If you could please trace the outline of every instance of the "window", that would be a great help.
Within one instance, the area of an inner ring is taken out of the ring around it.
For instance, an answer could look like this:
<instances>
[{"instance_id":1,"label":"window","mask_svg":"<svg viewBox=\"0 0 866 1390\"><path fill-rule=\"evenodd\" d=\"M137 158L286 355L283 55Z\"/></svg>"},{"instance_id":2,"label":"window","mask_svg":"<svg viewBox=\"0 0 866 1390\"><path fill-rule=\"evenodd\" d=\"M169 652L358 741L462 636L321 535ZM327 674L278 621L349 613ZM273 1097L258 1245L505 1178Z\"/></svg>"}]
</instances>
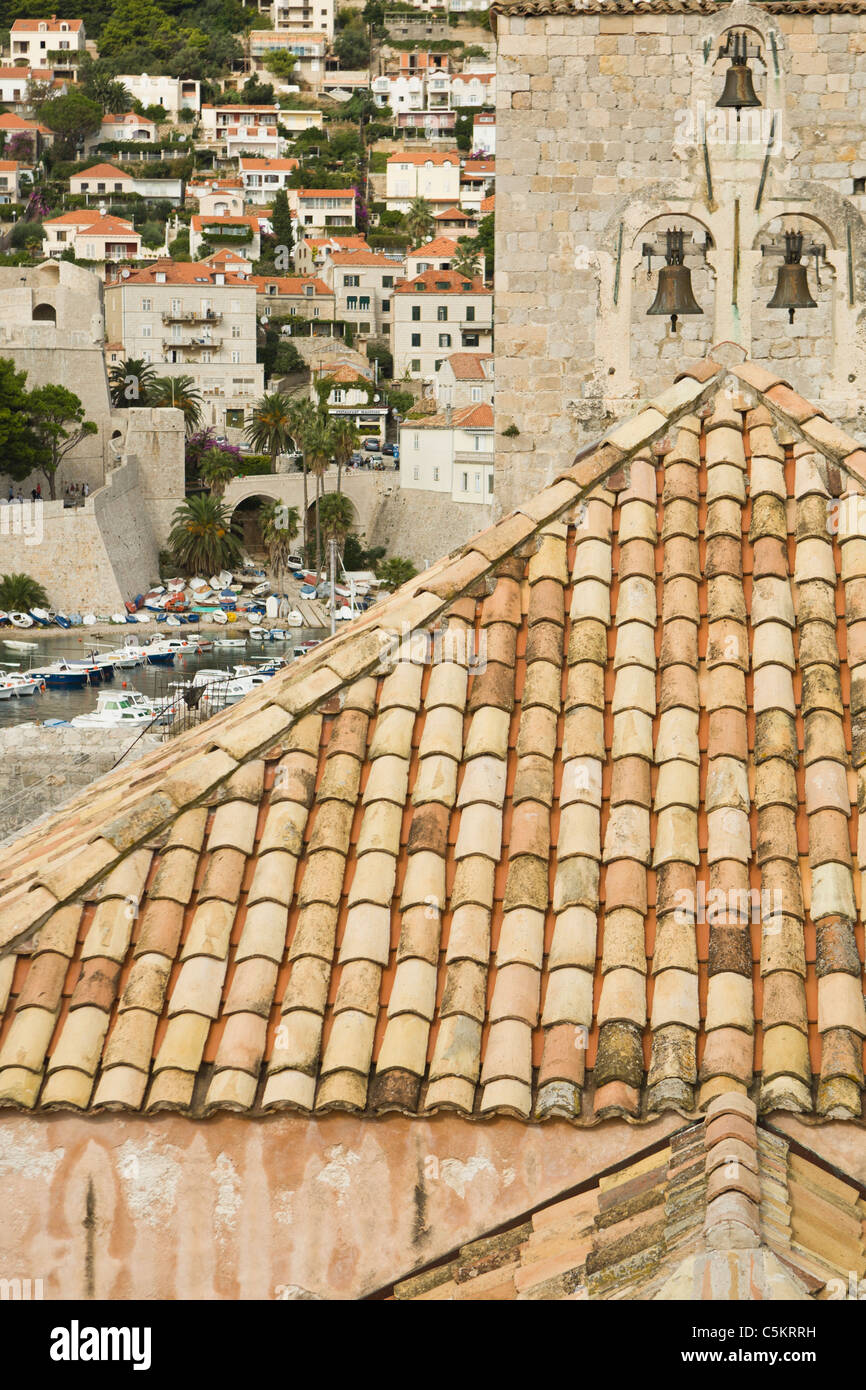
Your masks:
<instances>
[{"instance_id":1,"label":"window","mask_svg":"<svg viewBox=\"0 0 866 1390\"><path fill-rule=\"evenodd\" d=\"M344 287L358 287L360 283L360 277L354 274L348 275L348 274L344 276Z\"/></svg>"},{"instance_id":2,"label":"window","mask_svg":"<svg viewBox=\"0 0 866 1390\"><path fill-rule=\"evenodd\" d=\"M473 386L470 390L470 398L472 403L479 403L482 399L482 388L478 386Z\"/></svg>"},{"instance_id":3,"label":"window","mask_svg":"<svg viewBox=\"0 0 866 1390\"><path fill-rule=\"evenodd\" d=\"M480 472L476 472L474 476L474 489L476 493L481 492L481 476Z\"/></svg>"},{"instance_id":4,"label":"window","mask_svg":"<svg viewBox=\"0 0 866 1390\"><path fill-rule=\"evenodd\" d=\"M241 360L241 355L239 351L233 350L231 353L231 363L239 363Z\"/></svg>"},{"instance_id":5,"label":"window","mask_svg":"<svg viewBox=\"0 0 866 1390\"><path fill-rule=\"evenodd\" d=\"M410 370L413 372L420 372L421 368L421 363L420 359L412 359L410 365Z\"/></svg>"},{"instance_id":6,"label":"window","mask_svg":"<svg viewBox=\"0 0 866 1390\"><path fill-rule=\"evenodd\" d=\"M467 321L475 321L475 305L467 305L465 309L465 316Z\"/></svg>"},{"instance_id":7,"label":"window","mask_svg":"<svg viewBox=\"0 0 866 1390\"><path fill-rule=\"evenodd\" d=\"M438 372L442 364L442 359L437 359L434 363L434 370Z\"/></svg>"},{"instance_id":8,"label":"window","mask_svg":"<svg viewBox=\"0 0 866 1390\"><path fill-rule=\"evenodd\" d=\"M152 302L150 298L143 298L141 302L141 312L151 312L152 306Z\"/></svg>"},{"instance_id":9,"label":"window","mask_svg":"<svg viewBox=\"0 0 866 1390\"><path fill-rule=\"evenodd\" d=\"M358 296L354 295L347 296L347 311L356 311L358 307Z\"/></svg>"},{"instance_id":10,"label":"window","mask_svg":"<svg viewBox=\"0 0 866 1390\"><path fill-rule=\"evenodd\" d=\"M333 394L334 404L341 404L343 400L344 396L343 390L339 388L335 388Z\"/></svg>"},{"instance_id":11,"label":"window","mask_svg":"<svg viewBox=\"0 0 866 1390\"><path fill-rule=\"evenodd\" d=\"M178 298L173 298L171 302L171 311L172 315L179 315L181 312L181 300Z\"/></svg>"},{"instance_id":12,"label":"window","mask_svg":"<svg viewBox=\"0 0 866 1390\"><path fill-rule=\"evenodd\" d=\"M477 453L482 450L482 437L477 434L473 436L474 440L474 449Z\"/></svg>"},{"instance_id":13,"label":"window","mask_svg":"<svg viewBox=\"0 0 866 1390\"><path fill-rule=\"evenodd\" d=\"M438 339L438 346L442 348L446 348L451 346L451 334L439 334Z\"/></svg>"},{"instance_id":14,"label":"window","mask_svg":"<svg viewBox=\"0 0 866 1390\"><path fill-rule=\"evenodd\" d=\"M494 490L494 477L492 472L488 474L487 485L488 483L487 489L488 493L492 494Z\"/></svg>"},{"instance_id":15,"label":"window","mask_svg":"<svg viewBox=\"0 0 866 1390\"><path fill-rule=\"evenodd\" d=\"M417 432L413 434L413 449L418 450L420 446L420 436Z\"/></svg>"},{"instance_id":16,"label":"window","mask_svg":"<svg viewBox=\"0 0 866 1390\"><path fill-rule=\"evenodd\" d=\"M210 363L212 359L212 355L210 351L202 351L200 359L202 363Z\"/></svg>"},{"instance_id":17,"label":"window","mask_svg":"<svg viewBox=\"0 0 866 1390\"><path fill-rule=\"evenodd\" d=\"M370 323L363 321L359 323L359 332L361 335L370 334Z\"/></svg>"},{"instance_id":18,"label":"window","mask_svg":"<svg viewBox=\"0 0 866 1390\"><path fill-rule=\"evenodd\" d=\"M394 277L390 275L382 276L382 288L392 288L394 284Z\"/></svg>"},{"instance_id":19,"label":"window","mask_svg":"<svg viewBox=\"0 0 866 1390\"><path fill-rule=\"evenodd\" d=\"M417 347L421 345L421 335L418 333L413 333L411 336L411 346Z\"/></svg>"},{"instance_id":20,"label":"window","mask_svg":"<svg viewBox=\"0 0 866 1390\"><path fill-rule=\"evenodd\" d=\"M370 295L361 295L360 300L359 307L361 311L369 311L370 307Z\"/></svg>"},{"instance_id":21,"label":"window","mask_svg":"<svg viewBox=\"0 0 866 1390\"><path fill-rule=\"evenodd\" d=\"M479 346L480 339L478 333L463 333L462 343L464 347L475 347Z\"/></svg>"},{"instance_id":22,"label":"window","mask_svg":"<svg viewBox=\"0 0 866 1390\"><path fill-rule=\"evenodd\" d=\"M433 482L439 482L440 472L439 467L433 467Z\"/></svg>"},{"instance_id":23,"label":"window","mask_svg":"<svg viewBox=\"0 0 866 1390\"><path fill-rule=\"evenodd\" d=\"M244 427L244 413L242 409L233 408L235 409L227 409L225 413L225 423L228 428L240 429Z\"/></svg>"},{"instance_id":24,"label":"window","mask_svg":"<svg viewBox=\"0 0 866 1390\"><path fill-rule=\"evenodd\" d=\"M314 306L313 311L313 318L319 318L321 311L320 306Z\"/></svg>"},{"instance_id":25,"label":"window","mask_svg":"<svg viewBox=\"0 0 866 1390\"><path fill-rule=\"evenodd\" d=\"M420 479L420 469L419 465L415 465L413 469L413 478L416 480Z\"/></svg>"},{"instance_id":26,"label":"window","mask_svg":"<svg viewBox=\"0 0 866 1390\"><path fill-rule=\"evenodd\" d=\"M464 471L461 476L461 489L464 493L468 491L468 473Z\"/></svg>"},{"instance_id":27,"label":"window","mask_svg":"<svg viewBox=\"0 0 866 1390\"><path fill-rule=\"evenodd\" d=\"M383 315L390 312L390 299L383 299L381 306Z\"/></svg>"},{"instance_id":28,"label":"window","mask_svg":"<svg viewBox=\"0 0 866 1390\"><path fill-rule=\"evenodd\" d=\"M448 317L448 309L446 305L437 306L437 321L447 321Z\"/></svg>"},{"instance_id":29,"label":"window","mask_svg":"<svg viewBox=\"0 0 866 1390\"><path fill-rule=\"evenodd\" d=\"M232 338L240 338L241 334L241 329L239 325L232 325Z\"/></svg>"},{"instance_id":30,"label":"window","mask_svg":"<svg viewBox=\"0 0 866 1390\"><path fill-rule=\"evenodd\" d=\"M151 338L152 334L152 326L149 324L143 324L141 330L141 336L144 338Z\"/></svg>"},{"instance_id":31,"label":"window","mask_svg":"<svg viewBox=\"0 0 866 1390\"><path fill-rule=\"evenodd\" d=\"M420 321L421 315L421 310L419 305L412 306L411 315L412 321Z\"/></svg>"},{"instance_id":32,"label":"window","mask_svg":"<svg viewBox=\"0 0 866 1390\"><path fill-rule=\"evenodd\" d=\"M149 349L142 352L142 360L146 363L150 364L152 360L152 354Z\"/></svg>"}]
</instances>

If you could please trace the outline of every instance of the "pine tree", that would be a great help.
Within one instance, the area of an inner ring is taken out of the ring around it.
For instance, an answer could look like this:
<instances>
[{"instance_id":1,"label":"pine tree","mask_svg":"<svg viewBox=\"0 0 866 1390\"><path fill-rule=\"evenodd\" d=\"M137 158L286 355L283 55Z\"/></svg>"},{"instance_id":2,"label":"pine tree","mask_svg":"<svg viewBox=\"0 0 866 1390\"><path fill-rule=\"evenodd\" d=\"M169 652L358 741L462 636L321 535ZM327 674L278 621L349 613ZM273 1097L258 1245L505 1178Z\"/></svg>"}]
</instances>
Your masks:
<instances>
[{"instance_id":1,"label":"pine tree","mask_svg":"<svg viewBox=\"0 0 866 1390\"><path fill-rule=\"evenodd\" d=\"M276 195L272 210L271 220L276 246L276 254L285 259L289 262L293 245L293 237L292 220L285 189L280 189ZM283 266L278 263L275 254L275 263L278 269L289 269L290 265ZM284 247L285 251L280 250Z\"/></svg>"}]
</instances>

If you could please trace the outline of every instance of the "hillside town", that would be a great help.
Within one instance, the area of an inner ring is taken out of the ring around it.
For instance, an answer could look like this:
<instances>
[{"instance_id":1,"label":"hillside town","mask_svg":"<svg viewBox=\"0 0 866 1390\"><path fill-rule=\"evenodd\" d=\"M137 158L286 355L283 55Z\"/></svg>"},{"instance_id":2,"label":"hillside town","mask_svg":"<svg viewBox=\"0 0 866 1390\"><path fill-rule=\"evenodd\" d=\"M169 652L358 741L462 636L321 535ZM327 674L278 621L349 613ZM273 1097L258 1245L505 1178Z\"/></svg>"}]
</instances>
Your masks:
<instances>
[{"instance_id":1,"label":"hillside town","mask_svg":"<svg viewBox=\"0 0 866 1390\"><path fill-rule=\"evenodd\" d=\"M841 1337L822 1305L866 1298L866 818L866 0L44 0L0 0L0 1212L0 1303L60 1300L75 1312L49 1319L52 1361L109 1360L160 1368L159 1334L194 1299L205 1330L182 1369L245 1370L244 1306L294 1302L592 1302L608 1365L679 1367L686 1361L833 1363ZM639 1336L619 1337L624 1302Z\"/></svg>"}]
</instances>

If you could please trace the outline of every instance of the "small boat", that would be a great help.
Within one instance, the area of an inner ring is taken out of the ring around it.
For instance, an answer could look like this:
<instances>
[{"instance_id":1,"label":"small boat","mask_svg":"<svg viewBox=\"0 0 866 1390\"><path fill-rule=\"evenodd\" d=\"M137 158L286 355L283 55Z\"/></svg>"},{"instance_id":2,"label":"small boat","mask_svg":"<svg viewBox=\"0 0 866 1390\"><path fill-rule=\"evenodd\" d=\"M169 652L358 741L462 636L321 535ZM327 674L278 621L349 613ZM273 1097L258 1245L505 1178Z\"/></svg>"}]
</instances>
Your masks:
<instances>
[{"instance_id":1,"label":"small boat","mask_svg":"<svg viewBox=\"0 0 866 1390\"><path fill-rule=\"evenodd\" d=\"M69 624L73 627L82 625L83 621L81 614L77 612L74 612L69 615Z\"/></svg>"},{"instance_id":2,"label":"small boat","mask_svg":"<svg viewBox=\"0 0 866 1390\"><path fill-rule=\"evenodd\" d=\"M111 618L111 623L119 625L125 625L127 620L127 616L126 613L115 612Z\"/></svg>"},{"instance_id":3,"label":"small boat","mask_svg":"<svg viewBox=\"0 0 866 1390\"><path fill-rule=\"evenodd\" d=\"M83 624L86 626L92 626L96 624L97 620L96 615L89 613L84 615L83 620Z\"/></svg>"},{"instance_id":4,"label":"small boat","mask_svg":"<svg viewBox=\"0 0 866 1390\"><path fill-rule=\"evenodd\" d=\"M5 683L5 678L0 678L0 700L11 699L13 696L13 690L10 684Z\"/></svg>"},{"instance_id":5,"label":"small boat","mask_svg":"<svg viewBox=\"0 0 866 1390\"><path fill-rule=\"evenodd\" d=\"M175 615L170 613L167 616L165 620L167 625L178 627L182 625L180 618Z\"/></svg>"},{"instance_id":6,"label":"small boat","mask_svg":"<svg viewBox=\"0 0 866 1390\"><path fill-rule=\"evenodd\" d=\"M251 592L254 597L267 597L271 592L272 587L267 581L259 584L252 588Z\"/></svg>"},{"instance_id":7,"label":"small boat","mask_svg":"<svg viewBox=\"0 0 866 1390\"><path fill-rule=\"evenodd\" d=\"M300 590L300 597L307 599L315 599L317 594L317 588L313 585L304 584Z\"/></svg>"},{"instance_id":8,"label":"small boat","mask_svg":"<svg viewBox=\"0 0 866 1390\"><path fill-rule=\"evenodd\" d=\"M18 628L29 628L34 625L34 621L29 613L17 612L10 612L9 619L12 625Z\"/></svg>"},{"instance_id":9,"label":"small boat","mask_svg":"<svg viewBox=\"0 0 866 1390\"><path fill-rule=\"evenodd\" d=\"M50 620L50 614L47 610L36 607L28 611L34 622L43 627L48 627Z\"/></svg>"},{"instance_id":10,"label":"small boat","mask_svg":"<svg viewBox=\"0 0 866 1390\"><path fill-rule=\"evenodd\" d=\"M4 639L3 644L5 647L15 651L29 651L38 649L38 643L20 640Z\"/></svg>"},{"instance_id":11,"label":"small boat","mask_svg":"<svg viewBox=\"0 0 866 1390\"><path fill-rule=\"evenodd\" d=\"M297 554L290 554L287 558L286 563L288 568L292 570L303 570L304 566L303 556Z\"/></svg>"},{"instance_id":12,"label":"small boat","mask_svg":"<svg viewBox=\"0 0 866 1390\"><path fill-rule=\"evenodd\" d=\"M299 610L295 609L291 609L286 617L286 621L289 626L295 628L302 627L304 624L303 616Z\"/></svg>"},{"instance_id":13,"label":"small boat","mask_svg":"<svg viewBox=\"0 0 866 1390\"><path fill-rule=\"evenodd\" d=\"M252 640L262 641L273 640L271 633L268 629L258 626L252 626L249 630L249 635Z\"/></svg>"},{"instance_id":14,"label":"small boat","mask_svg":"<svg viewBox=\"0 0 866 1390\"><path fill-rule=\"evenodd\" d=\"M151 665L170 666L174 665L176 653L170 649L163 650L149 647L146 651L146 662Z\"/></svg>"},{"instance_id":15,"label":"small boat","mask_svg":"<svg viewBox=\"0 0 866 1390\"><path fill-rule=\"evenodd\" d=\"M71 624L71 619L61 612L57 612L55 619L57 625L64 629L70 628Z\"/></svg>"},{"instance_id":16,"label":"small boat","mask_svg":"<svg viewBox=\"0 0 866 1390\"><path fill-rule=\"evenodd\" d=\"M218 624L222 625L227 623L228 619L226 612L221 609L214 611L211 616L213 621Z\"/></svg>"},{"instance_id":17,"label":"small boat","mask_svg":"<svg viewBox=\"0 0 866 1390\"><path fill-rule=\"evenodd\" d=\"M247 638L217 638L215 641L215 646L220 647L245 647Z\"/></svg>"},{"instance_id":18,"label":"small boat","mask_svg":"<svg viewBox=\"0 0 866 1390\"><path fill-rule=\"evenodd\" d=\"M19 672L11 672L4 676L0 677L0 692L5 690L17 697L31 696L44 690L46 684L41 678L31 674L26 674ZM0 693L0 698L6 698L6 694Z\"/></svg>"},{"instance_id":19,"label":"small boat","mask_svg":"<svg viewBox=\"0 0 866 1390\"><path fill-rule=\"evenodd\" d=\"M154 722L160 715L159 708L145 699L139 692L129 690L121 692L100 692L96 710L74 717L71 722L73 727L82 727L111 728L125 726L146 726Z\"/></svg>"},{"instance_id":20,"label":"small boat","mask_svg":"<svg viewBox=\"0 0 866 1390\"><path fill-rule=\"evenodd\" d=\"M143 596L138 594L134 600L126 601L125 606L128 614L134 614L140 607L143 601Z\"/></svg>"},{"instance_id":21,"label":"small boat","mask_svg":"<svg viewBox=\"0 0 866 1390\"><path fill-rule=\"evenodd\" d=\"M30 672L31 676L43 678L47 688L80 688L87 684L92 671L83 664L76 665L65 660L61 660L38 671L34 670Z\"/></svg>"}]
</instances>

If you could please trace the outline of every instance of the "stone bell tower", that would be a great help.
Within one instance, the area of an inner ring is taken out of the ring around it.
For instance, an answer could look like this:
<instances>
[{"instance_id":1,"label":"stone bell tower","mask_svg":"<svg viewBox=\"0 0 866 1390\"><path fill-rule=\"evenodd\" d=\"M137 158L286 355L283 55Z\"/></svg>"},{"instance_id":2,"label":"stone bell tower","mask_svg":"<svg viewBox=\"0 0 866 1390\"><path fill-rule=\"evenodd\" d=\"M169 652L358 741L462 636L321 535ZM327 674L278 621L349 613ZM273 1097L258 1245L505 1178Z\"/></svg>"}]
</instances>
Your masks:
<instances>
[{"instance_id":1,"label":"stone bell tower","mask_svg":"<svg viewBox=\"0 0 866 1390\"><path fill-rule=\"evenodd\" d=\"M866 75L866 14L860 0L731 0L496 0L498 125L496 278L497 498L506 509L551 478L581 443L600 434L672 380L680 362L704 355L711 345L731 341L752 358L786 370L802 392L855 432L866 427L866 326L866 129L861 118ZM674 261L687 269L669 278L689 287L697 309L672 316L660 310L659 275L671 246L673 232ZM788 290L776 293L788 241L799 252L801 271L787 271ZM787 296L794 279L802 290L791 322Z\"/></svg>"}]
</instances>

